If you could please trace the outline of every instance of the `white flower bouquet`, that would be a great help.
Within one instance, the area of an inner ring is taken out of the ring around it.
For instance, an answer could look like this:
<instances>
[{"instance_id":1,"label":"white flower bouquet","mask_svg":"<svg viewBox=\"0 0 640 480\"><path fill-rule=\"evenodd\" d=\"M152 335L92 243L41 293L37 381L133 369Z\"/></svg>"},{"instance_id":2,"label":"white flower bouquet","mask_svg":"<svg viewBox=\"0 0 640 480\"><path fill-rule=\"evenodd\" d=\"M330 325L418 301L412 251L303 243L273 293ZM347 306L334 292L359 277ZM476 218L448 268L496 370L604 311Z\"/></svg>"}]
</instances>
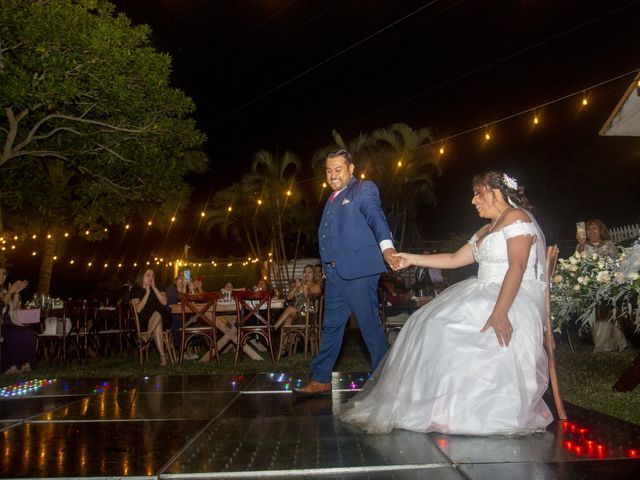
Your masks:
<instances>
[{"instance_id":1,"label":"white flower bouquet","mask_svg":"<svg viewBox=\"0 0 640 480\"><path fill-rule=\"evenodd\" d=\"M612 321L627 315L635 325L636 331L640 331L640 306L639 302L640 278L638 271L640 267L640 243L624 250L619 258L614 258L576 253L567 259L559 259L556 271L551 283L551 305L554 328L558 331L565 322L573 318L583 327L591 327L596 318L597 311L606 313L606 319Z\"/></svg>"}]
</instances>

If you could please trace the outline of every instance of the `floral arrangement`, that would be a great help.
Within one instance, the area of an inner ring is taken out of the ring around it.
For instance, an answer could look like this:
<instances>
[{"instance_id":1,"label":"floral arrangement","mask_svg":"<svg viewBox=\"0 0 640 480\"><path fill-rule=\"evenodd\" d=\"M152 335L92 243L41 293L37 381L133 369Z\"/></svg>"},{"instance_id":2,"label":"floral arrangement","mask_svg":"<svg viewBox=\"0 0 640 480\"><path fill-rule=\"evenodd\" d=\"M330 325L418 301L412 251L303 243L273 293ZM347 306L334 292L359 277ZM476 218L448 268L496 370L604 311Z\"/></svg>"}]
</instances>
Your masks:
<instances>
[{"instance_id":1,"label":"floral arrangement","mask_svg":"<svg viewBox=\"0 0 640 480\"><path fill-rule=\"evenodd\" d=\"M600 312L606 312L606 319L612 321L624 316L629 316L635 325L636 331L640 331L640 276L638 272L640 268L640 245L637 241L632 247L624 249L618 258L576 253L566 259L559 259L556 271L551 283L551 308L554 327L558 331L564 323L573 318L583 327L591 327L596 318L597 310L600 306Z\"/></svg>"}]
</instances>

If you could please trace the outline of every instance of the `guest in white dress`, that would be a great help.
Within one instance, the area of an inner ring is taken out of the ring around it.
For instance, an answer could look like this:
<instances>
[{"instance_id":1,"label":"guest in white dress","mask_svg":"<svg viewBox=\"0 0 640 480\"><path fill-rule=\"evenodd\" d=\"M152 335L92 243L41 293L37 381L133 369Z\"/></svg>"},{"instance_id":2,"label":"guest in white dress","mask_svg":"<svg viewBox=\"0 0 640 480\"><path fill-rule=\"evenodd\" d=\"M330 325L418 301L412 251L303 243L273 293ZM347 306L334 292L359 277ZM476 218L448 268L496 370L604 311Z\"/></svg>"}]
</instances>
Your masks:
<instances>
[{"instance_id":1,"label":"guest in white dress","mask_svg":"<svg viewBox=\"0 0 640 480\"><path fill-rule=\"evenodd\" d=\"M344 405L341 419L372 433L386 433L395 428L424 432L477 435L518 435L540 431L553 421L552 415L542 398L548 383L547 357L543 348L543 328L546 280L544 236L530 212L524 191L511 176L498 172L489 172L473 178L473 203L480 216L491 221L476 232L466 245L454 253L429 255L398 253L402 268L413 265L430 268L456 268L479 262L478 276L453 285L412 315L384 360L360 392Z\"/></svg>"}]
</instances>

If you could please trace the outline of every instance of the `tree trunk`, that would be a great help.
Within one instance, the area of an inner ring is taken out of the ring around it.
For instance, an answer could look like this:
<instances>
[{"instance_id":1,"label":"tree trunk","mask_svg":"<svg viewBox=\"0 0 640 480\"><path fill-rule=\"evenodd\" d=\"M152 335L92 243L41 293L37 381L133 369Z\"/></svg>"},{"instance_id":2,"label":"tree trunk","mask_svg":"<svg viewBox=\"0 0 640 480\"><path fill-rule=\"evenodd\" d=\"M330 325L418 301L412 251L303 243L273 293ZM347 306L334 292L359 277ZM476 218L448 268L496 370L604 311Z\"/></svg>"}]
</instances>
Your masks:
<instances>
[{"instance_id":1,"label":"tree trunk","mask_svg":"<svg viewBox=\"0 0 640 480\"><path fill-rule=\"evenodd\" d=\"M57 244L57 235L52 235L51 238L45 238L41 265L36 293L49 294L50 292L50 286L54 263L53 257L54 257Z\"/></svg>"}]
</instances>

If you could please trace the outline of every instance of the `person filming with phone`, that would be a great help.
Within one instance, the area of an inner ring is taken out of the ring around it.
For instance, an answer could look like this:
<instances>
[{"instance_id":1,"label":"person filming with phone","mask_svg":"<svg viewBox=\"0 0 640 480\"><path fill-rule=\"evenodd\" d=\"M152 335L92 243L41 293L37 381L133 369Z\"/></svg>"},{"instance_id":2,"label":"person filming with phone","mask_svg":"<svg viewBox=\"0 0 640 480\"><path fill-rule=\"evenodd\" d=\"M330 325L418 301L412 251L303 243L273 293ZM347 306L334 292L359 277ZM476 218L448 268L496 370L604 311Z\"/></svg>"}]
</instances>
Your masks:
<instances>
[{"instance_id":1,"label":"person filming with phone","mask_svg":"<svg viewBox=\"0 0 640 480\"><path fill-rule=\"evenodd\" d=\"M579 222L577 225L577 233L576 237L578 242L576 249L577 253L584 253L589 256L595 254L599 256L615 258L619 257L619 252L614 242L609 239L609 231L605 224L599 219L590 219L585 222ZM623 351L627 346L627 341L620 325L616 322L611 322L606 319L607 314L598 309L596 315L591 331L594 344L594 352L613 351Z\"/></svg>"},{"instance_id":2,"label":"person filming with phone","mask_svg":"<svg viewBox=\"0 0 640 480\"><path fill-rule=\"evenodd\" d=\"M585 252L588 255L596 254L600 256L608 256L616 259L619 255L618 250L614 242L609 239L609 230L601 220L593 218L583 222L578 222L576 238L578 243L576 248L576 252L581 253Z\"/></svg>"}]
</instances>

